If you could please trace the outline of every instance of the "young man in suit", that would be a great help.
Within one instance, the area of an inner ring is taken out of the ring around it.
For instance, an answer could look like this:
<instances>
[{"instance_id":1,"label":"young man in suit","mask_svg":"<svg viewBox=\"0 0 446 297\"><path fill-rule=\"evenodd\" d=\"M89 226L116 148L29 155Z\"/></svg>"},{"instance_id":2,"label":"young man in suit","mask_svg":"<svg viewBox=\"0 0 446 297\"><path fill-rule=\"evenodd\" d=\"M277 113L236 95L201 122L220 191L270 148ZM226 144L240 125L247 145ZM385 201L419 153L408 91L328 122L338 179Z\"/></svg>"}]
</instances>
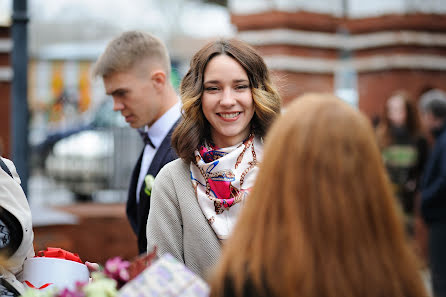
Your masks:
<instances>
[{"instance_id":1,"label":"young man in suit","mask_svg":"<svg viewBox=\"0 0 446 297\"><path fill-rule=\"evenodd\" d=\"M171 64L167 50L162 41L152 35L139 31L130 31L122 34L110 42L96 63L93 74L102 77L107 94L113 97L114 104L113 109L120 112L130 126L139 130L145 143L144 148L133 170L128 194L127 207L128 220L137 236L139 253L146 253L146 226L150 205L151 178L156 176L160 169L167 163L177 158L170 144L171 134L181 115L179 99L170 81ZM149 181L148 186L145 180Z\"/></svg>"}]
</instances>

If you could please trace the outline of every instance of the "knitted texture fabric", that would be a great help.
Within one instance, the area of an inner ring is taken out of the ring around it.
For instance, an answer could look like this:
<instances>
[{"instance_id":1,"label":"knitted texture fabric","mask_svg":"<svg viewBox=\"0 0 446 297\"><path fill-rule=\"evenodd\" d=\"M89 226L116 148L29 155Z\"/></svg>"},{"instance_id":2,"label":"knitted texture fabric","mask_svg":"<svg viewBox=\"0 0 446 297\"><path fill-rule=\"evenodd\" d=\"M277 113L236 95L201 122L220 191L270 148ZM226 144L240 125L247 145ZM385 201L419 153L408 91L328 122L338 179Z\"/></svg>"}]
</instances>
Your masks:
<instances>
[{"instance_id":1,"label":"knitted texture fabric","mask_svg":"<svg viewBox=\"0 0 446 297\"><path fill-rule=\"evenodd\" d=\"M206 280L219 257L221 248L219 240L205 217L198 203L190 178L190 165L181 159L177 159L164 166L158 174L153 185L150 210L147 225L147 250L152 251L154 246L157 246L159 256L169 253L182 262L193 272L197 274Z\"/></svg>"}]
</instances>

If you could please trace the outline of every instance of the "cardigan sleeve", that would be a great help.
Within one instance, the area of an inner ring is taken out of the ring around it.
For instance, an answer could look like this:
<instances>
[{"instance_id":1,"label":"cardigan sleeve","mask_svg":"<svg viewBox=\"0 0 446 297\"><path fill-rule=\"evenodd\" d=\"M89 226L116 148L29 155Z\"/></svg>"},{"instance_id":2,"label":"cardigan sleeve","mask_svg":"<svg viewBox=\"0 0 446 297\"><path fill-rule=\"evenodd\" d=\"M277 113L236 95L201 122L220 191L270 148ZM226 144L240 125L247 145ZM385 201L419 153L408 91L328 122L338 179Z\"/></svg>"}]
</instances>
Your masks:
<instances>
[{"instance_id":1,"label":"cardigan sleeve","mask_svg":"<svg viewBox=\"0 0 446 297\"><path fill-rule=\"evenodd\" d=\"M178 199L178 195L174 183L174 175L172 163L165 165L162 169L156 176L152 191L150 206L150 212L148 218L146 231L147 241L147 251L151 252L156 245L157 251L158 256L169 253L184 264L183 237L183 226Z\"/></svg>"}]
</instances>

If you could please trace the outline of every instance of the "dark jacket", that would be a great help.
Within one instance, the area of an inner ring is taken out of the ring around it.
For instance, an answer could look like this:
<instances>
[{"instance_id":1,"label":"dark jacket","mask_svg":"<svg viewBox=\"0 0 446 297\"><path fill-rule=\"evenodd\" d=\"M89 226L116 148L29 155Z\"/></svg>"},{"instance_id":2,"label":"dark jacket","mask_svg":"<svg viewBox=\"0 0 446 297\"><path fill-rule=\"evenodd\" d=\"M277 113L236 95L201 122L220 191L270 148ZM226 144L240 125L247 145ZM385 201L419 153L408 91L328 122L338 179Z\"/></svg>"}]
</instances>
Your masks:
<instances>
[{"instance_id":1,"label":"dark jacket","mask_svg":"<svg viewBox=\"0 0 446 297\"><path fill-rule=\"evenodd\" d=\"M248 279L244 284L242 290L242 295L236 294L236 292L233 281L228 276L225 280L225 284L223 288L223 294L214 294L214 292L211 292L210 296L214 296L216 295L226 297L236 297L234 296L241 297L274 297L274 296L270 291L269 289L265 287L260 289L255 288L252 282Z\"/></svg>"},{"instance_id":2,"label":"dark jacket","mask_svg":"<svg viewBox=\"0 0 446 297\"><path fill-rule=\"evenodd\" d=\"M145 193L145 183L143 183L141 189L137 189L137 185L139 176L144 149L143 150L133 170L131 178L126 209L128 219L132 228L137 236L138 248L140 254L145 253L147 248L146 231L146 227L150 206L150 196ZM171 129L158 148L146 174L147 175L151 175L155 177L163 166L173 160L177 159L176 153L171 146L171 136L177 122ZM136 200L136 191L139 191L140 195L139 204Z\"/></svg>"},{"instance_id":3,"label":"dark jacket","mask_svg":"<svg viewBox=\"0 0 446 297\"><path fill-rule=\"evenodd\" d=\"M436 134L436 140L433 148L426 165L421 184L421 196L422 200L421 209L424 220L429 224L441 221L446 223L446 123Z\"/></svg>"}]
</instances>

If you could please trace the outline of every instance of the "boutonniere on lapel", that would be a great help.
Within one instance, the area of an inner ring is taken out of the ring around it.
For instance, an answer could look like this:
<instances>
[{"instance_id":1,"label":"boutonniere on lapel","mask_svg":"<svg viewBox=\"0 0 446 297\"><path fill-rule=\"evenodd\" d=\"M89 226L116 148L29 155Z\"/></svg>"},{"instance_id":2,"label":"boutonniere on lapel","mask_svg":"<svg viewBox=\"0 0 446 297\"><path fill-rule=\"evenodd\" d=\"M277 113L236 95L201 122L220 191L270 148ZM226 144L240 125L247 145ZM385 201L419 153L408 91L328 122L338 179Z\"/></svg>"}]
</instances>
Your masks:
<instances>
[{"instance_id":1,"label":"boutonniere on lapel","mask_svg":"<svg viewBox=\"0 0 446 297\"><path fill-rule=\"evenodd\" d=\"M145 182L145 187L144 192L149 196L151 196L151 193L154 182L154 178L153 175L150 174L146 175L146 176L144 180Z\"/></svg>"}]
</instances>

